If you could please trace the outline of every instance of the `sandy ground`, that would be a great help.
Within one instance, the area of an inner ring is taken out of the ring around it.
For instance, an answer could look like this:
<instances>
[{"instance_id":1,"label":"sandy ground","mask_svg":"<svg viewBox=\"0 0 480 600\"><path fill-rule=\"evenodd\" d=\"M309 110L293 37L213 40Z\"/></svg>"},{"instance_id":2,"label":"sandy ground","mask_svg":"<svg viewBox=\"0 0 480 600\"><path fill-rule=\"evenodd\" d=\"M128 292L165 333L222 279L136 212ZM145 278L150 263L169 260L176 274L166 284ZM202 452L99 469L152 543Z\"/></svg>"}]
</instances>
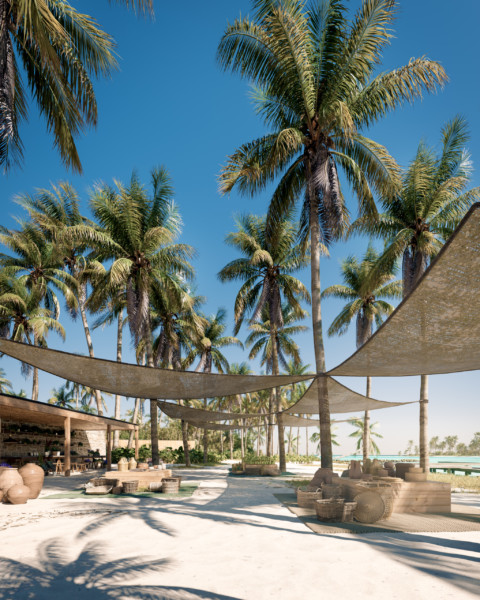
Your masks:
<instances>
[{"instance_id":1,"label":"sandy ground","mask_svg":"<svg viewBox=\"0 0 480 600\"><path fill-rule=\"evenodd\" d=\"M480 594L480 532L427 534L316 535L308 529L272 495L286 490L278 479L237 478L227 477L227 467L182 471L185 482L199 480L200 486L191 498L169 501L152 498L128 498L88 500L37 500L21 506L0 505L0 599L35 599L100 600L109 598L142 600L244 599L386 599L431 600L477 598ZM84 475L67 478L47 478L42 496L77 487L86 479ZM480 495L457 494L453 501L480 513Z\"/></svg>"}]
</instances>

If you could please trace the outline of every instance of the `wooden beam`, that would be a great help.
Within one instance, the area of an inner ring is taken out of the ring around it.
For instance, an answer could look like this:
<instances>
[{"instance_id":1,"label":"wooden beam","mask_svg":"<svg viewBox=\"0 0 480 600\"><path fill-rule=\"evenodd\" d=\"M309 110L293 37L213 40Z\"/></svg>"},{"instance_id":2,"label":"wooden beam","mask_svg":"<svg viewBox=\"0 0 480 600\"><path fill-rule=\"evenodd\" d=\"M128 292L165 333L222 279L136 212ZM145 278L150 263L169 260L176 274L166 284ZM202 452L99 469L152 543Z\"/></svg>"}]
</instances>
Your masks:
<instances>
[{"instance_id":1,"label":"wooden beam","mask_svg":"<svg viewBox=\"0 0 480 600\"><path fill-rule=\"evenodd\" d=\"M112 432L111 425L107 425L107 433L106 448L107 470L108 471L112 470L111 469L112 450L111 446L112 438Z\"/></svg>"},{"instance_id":2,"label":"wooden beam","mask_svg":"<svg viewBox=\"0 0 480 600\"><path fill-rule=\"evenodd\" d=\"M64 424L65 437L64 450L64 468L65 476L70 476L71 472L71 417L67 416L69 417L65 417Z\"/></svg>"},{"instance_id":3,"label":"wooden beam","mask_svg":"<svg viewBox=\"0 0 480 600\"><path fill-rule=\"evenodd\" d=\"M137 426L135 429L135 458L138 462L139 454L139 430Z\"/></svg>"}]
</instances>

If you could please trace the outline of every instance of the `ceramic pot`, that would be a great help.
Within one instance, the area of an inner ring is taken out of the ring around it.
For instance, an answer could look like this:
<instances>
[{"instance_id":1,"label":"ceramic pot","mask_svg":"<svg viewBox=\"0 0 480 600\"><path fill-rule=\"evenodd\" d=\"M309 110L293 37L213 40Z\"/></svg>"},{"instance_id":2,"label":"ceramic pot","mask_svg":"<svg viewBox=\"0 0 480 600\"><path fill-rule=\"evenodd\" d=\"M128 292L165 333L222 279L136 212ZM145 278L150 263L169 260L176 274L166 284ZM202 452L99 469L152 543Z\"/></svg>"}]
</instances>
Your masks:
<instances>
[{"instance_id":1,"label":"ceramic pot","mask_svg":"<svg viewBox=\"0 0 480 600\"><path fill-rule=\"evenodd\" d=\"M28 487L30 491L29 498L34 499L38 497L43 486L44 478L44 470L39 466L33 463L28 463L19 469L19 473L23 480L24 485Z\"/></svg>"},{"instance_id":2,"label":"ceramic pot","mask_svg":"<svg viewBox=\"0 0 480 600\"><path fill-rule=\"evenodd\" d=\"M7 468L0 473L0 491L1 489L5 494L11 486L18 484L23 485L23 479L19 473L17 468Z\"/></svg>"},{"instance_id":3,"label":"ceramic pot","mask_svg":"<svg viewBox=\"0 0 480 600\"><path fill-rule=\"evenodd\" d=\"M139 462L137 466L138 469L147 470L148 468L148 463L143 462Z\"/></svg>"},{"instance_id":4,"label":"ceramic pot","mask_svg":"<svg viewBox=\"0 0 480 600\"><path fill-rule=\"evenodd\" d=\"M362 470L360 462L361 461L353 460L350 462L349 477L352 479L361 479L362 475Z\"/></svg>"},{"instance_id":5,"label":"ceramic pot","mask_svg":"<svg viewBox=\"0 0 480 600\"><path fill-rule=\"evenodd\" d=\"M7 492L6 495L7 500L12 504L25 504L29 498L30 490L27 486L22 484L16 484L10 487Z\"/></svg>"}]
</instances>

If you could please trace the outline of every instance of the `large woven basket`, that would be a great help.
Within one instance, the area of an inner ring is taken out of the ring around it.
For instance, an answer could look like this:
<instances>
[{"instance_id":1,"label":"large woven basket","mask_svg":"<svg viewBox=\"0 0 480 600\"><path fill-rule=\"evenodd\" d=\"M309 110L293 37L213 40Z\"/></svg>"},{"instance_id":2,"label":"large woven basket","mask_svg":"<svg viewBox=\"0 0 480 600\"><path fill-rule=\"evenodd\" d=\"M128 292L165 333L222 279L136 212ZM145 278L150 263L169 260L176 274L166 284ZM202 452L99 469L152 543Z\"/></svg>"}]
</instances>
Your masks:
<instances>
[{"instance_id":1,"label":"large woven basket","mask_svg":"<svg viewBox=\"0 0 480 600\"><path fill-rule=\"evenodd\" d=\"M380 494L384 502L385 507L383 515L380 520L387 519L392 515L393 511L393 491L391 485L385 482L379 481L374 481L372 482L365 482L365 487L376 492Z\"/></svg>"},{"instance_id":2,"label":"large woven basket","mask_svg":"<svg viewBox=\"0 0 480 600\"><path fill-rule=\"evenodd\" d=\"M297 503L299 507L306 508L315 508L315 501L322 499L322 491L320 487L315 491L309 491L304 489L298 488L297 491Z\"/></svg>"},{"instance_id":3,"label":"large woven basket","mask_svg":"<svg viewBox=\"0 0 480 600\"><path fill-rule=\"evenodd\" d=\"M381 495L375 491L370 489L366 489L355 496L354 500L356 504L354 515L355 519L361 523L372 524L382 519L385 511L385 504Z\"/></svg>"},{"instance_id":4,"label":"large woven basket","mask_svg":"<svg viewBox=\"0 0 480 600\"><path fill-rule=\"evenodd\" d=\"M162 492L165 493L177 493L179 492L180 482L177 478L164 478L162 481Z\"/></svg>"},{"instance_id":5,"label":"large woven basket","mask_svg":"<svg viewBox=\"0 0 480 600\"><path fill-rule=\"evenodd\" d=\"M98 477L100 478L94 478L88 481L89 486L106 486L115 487L119 485L120 485L120 481L117 479L111 479L103 477Z\"/></svg>"},{"instance_id":6,"label":"large woven basket","mask_svg":"<svg viewBox=\"0 0 480 600\"><path fill-rule=\"evenodd\" d=\"M330 484L324 483L322 486L323 499L336 498L340 498L343 496L342 491L342 485L334 483Z\"/></svg>"},{"instance_id":7,"label":"large woven basket","mask_svg":"<svg viewBox=\"0 0 480 600\"><path fill-rule=\"evenodd\" d=\"M123 484L123 492L126 493L133 493L137 491L138 489L139 481L137 480L133 480L129 481L124 481Z\"/></svg>"},{"instance_id":8,"label":"large woven basket","mask_svg":"<svg viewBox=\"0 0 480 600\"><path fill-rule=\"evenodd\" d=\"M344 505L344 499L324 499L315 501L315 509L318 521L329 522L341 522L343 517Z\"/></svg>"}]
</instances>

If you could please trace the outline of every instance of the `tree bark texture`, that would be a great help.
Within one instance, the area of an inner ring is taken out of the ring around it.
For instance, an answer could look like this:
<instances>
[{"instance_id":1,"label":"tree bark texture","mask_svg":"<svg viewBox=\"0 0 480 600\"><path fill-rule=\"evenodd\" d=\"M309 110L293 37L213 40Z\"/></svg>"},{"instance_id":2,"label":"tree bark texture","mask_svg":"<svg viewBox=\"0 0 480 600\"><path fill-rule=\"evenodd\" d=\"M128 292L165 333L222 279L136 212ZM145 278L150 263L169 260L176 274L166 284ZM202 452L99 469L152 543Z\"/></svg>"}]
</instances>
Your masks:
<instances>
[{"instance_id":1,"label":"tree bark texture","mask_svg":"<svg viewBox=\"0 0 480 600\"><path fill-rule=\"evenodd\" d=\"M428 375L422 375L421 378L420 403L420 433L419 437L420 453L420 467L423 468L425 473L429 474L429 458L428 435Z\"/></svg>"},{"instance_id":2,"label":"tree bark texture","mask_svg":"<svg viewBox=\"0 0 480 600\"><path fill-rule=\"evenodd\" d=\"M37 401L38 401L39 387L39 383L38 368L34 367L33 369L32 394L32 400ZM36 346L38 345L38 340L36 334L34 333L33 341L33 345Z\"/></svg>"},{"instance_id":3,"label":"tree bark texture","mask_svg":"<svg viewBox=\"0 0 480 600\"><path fill-rule=\"evenodd\" d=\"M132 418L132 423L133 423L137 424L140 405L140 398L136 398L135 401L133 413ZM134 431L130 431L129 438L127 446L130 450L133 446L134 440L134 435L135 435Z\"/></svg>"},{"instance_id":4,"label":"tree bark texture","mask_svg":"<svg viewBox=\"0 0 480 600\"><path fill-rule=\"evenodd\" d=\"M118 315L117 322L117 362L122 362L122 353L123 331L123 310L121 310ZM115 404L114 413L115 419L121 419L121 404L120 395L116 394L115 397ZM113 444L114 448L118 447L119 443L119 437L120 433L119 430L114 430L113 435Z\"/></svg>"},{"instance_id":5,"label":"tree bark texture","mask_svg":"<svg viewBox=\"0 0 480 600\"><path fill-rule=\"evenodd\" d=\"M151 438L152 464L157 466L159 463L158 429L158 404L156 398L150 398ZM148 313L146 318L145 331L145 343L147 358L147 365L152 368L154 368L154 361L152 341L152 334L151 329L150 314Z\"/></svg>"},{"instance_id":6,"label":"tree bark texture","mask_svg":"<svg viewBox=\"0 0 480 600\"><path fill-rule=\"evenodd\" d=\"M279 459L279 467L281 473L286 471L285 440L285 436L283 422L283 418L281 414L280 397L279 388L274 388L275 406L275 410L277 414L278 443ZM274 328L271 335L272 347L272 369L273 375L279 375L279 367L276 329Z\"/></svg>"},{"instance_id":7,"label":"tree bark texture","mask_svg":"<svg viewBox=\"0 0 480 600\"><path fill-rule=\"evenodd\" d=\"M181 422L183 446L184 450L185 464L188 468L191 466L189 450L188 439L188 424L186 421L182 420Z\"/></svg>"},{"instance_id":8,"label":"tree bark texture","mask_svg":"<svg viewBox=\"0 0 480 600\"><path fill-rule=\"evenodd\" d=\"M78 300L81 317L86 339L86 340L90 358L94 358L93 344L90 331L86 314L86 301L87 295L86 284L81 284L79 294ZM103 416L103 411L101 394L99 390L94 390L94 392L97 408L97 412L99 416Z\"/></svg>"},{"instance_id":9,"label":"tree bark texture","mask_svg":"<svg viewBox=\"0 0 480 600\"><path fill-rule=\"evenodd\" d=\"M321 308L320 263L320 225L318 219L318 200L314 190L313 177L309 176L308 190L310 205L311 265L312 324L316 370L317 374L325 373L325 353L323 339ZM316 380L319 407L321 468L333 468L333 458L331 437L330 411L327 384L325 376Z\"/></svg>"}]
</instances>

